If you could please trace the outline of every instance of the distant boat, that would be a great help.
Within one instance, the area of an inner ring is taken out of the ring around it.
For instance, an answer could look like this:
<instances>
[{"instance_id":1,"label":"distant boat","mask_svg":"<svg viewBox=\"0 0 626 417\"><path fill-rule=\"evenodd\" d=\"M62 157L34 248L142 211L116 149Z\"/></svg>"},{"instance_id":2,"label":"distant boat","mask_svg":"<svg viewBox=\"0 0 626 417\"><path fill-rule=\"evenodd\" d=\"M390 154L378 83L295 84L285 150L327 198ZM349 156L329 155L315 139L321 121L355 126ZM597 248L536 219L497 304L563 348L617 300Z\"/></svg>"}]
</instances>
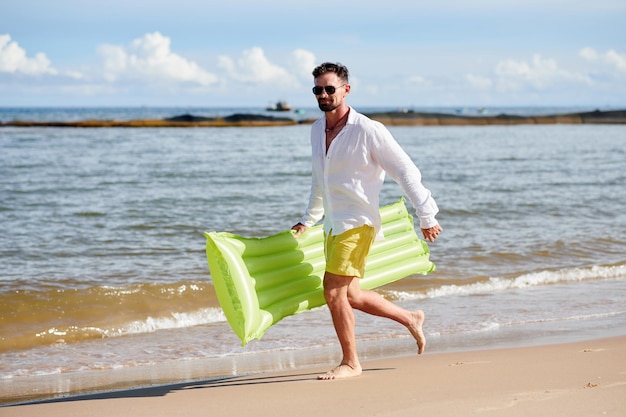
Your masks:
<instances>
[{"instance_id":1,"label":"distant boat","mask_svg":"<svg viewBox=\"0 0 626 417\"><path fill-rule=\"evenodd\" d=\"M288 105L287 102L283 101L279 101L274 104L275 105L270 105L266 107L267 112L268 111L290 111L292 107Z\"/></svg>"}]
</instances>

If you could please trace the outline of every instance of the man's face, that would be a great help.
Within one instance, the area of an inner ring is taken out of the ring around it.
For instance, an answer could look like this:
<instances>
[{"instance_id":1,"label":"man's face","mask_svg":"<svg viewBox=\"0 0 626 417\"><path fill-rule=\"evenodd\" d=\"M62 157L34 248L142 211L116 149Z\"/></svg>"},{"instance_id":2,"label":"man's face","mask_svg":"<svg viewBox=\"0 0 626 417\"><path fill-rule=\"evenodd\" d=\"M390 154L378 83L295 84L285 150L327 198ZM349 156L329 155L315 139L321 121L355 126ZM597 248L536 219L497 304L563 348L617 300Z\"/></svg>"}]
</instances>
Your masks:
<instances>
[{"instance_id":1,"label":"man's face","mask_svg":"<svg viewBox=\"0 0 626 417\"><path fill-rule=\"evenodd\" d=\"M320 110L327 112L335 110L342 105L349 91L349 84L344 84L342 80L338 78L335 73L326 73L317 77L314 81L315 87L322 87L320 94L315 94ZM329 94L324 87L334 87L334 93Z\"/></svg>"}]
</instances>

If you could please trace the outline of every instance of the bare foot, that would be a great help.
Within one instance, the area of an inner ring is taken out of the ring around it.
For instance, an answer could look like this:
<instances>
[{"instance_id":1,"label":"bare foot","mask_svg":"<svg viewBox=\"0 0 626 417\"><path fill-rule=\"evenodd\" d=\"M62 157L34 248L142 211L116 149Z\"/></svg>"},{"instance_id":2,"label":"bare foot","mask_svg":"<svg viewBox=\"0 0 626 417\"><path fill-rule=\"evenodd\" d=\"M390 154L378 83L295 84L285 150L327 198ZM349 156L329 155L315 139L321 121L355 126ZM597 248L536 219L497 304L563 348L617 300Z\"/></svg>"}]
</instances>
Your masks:
<instances>
[{"instance_id":1,"label":"bare foot","mask_svg":"<svg viewBox=\"0 0 626 417\"><path fill-rule=\"evenodd\" d=\"M317 377L318 380L328 380L344 378L355 377L361 375L362 369L360 365L356 367L352 367L346 364L341 364L328 372Z\"/></svg>"},{"instance_id":2,"label":"bare foot","mask_svg":"<svg viewBox=\"0 0 626 417\"><path fill-rule=\"evenodd\" d=\"M426 340L422 328L425 319L425 315L423 311L418 310L411 313L413 318L411 325L407 326L412 335L415 339L417 343L418 347L418 354L423 354L426 344Z\"/></svg>"}]
</instances>

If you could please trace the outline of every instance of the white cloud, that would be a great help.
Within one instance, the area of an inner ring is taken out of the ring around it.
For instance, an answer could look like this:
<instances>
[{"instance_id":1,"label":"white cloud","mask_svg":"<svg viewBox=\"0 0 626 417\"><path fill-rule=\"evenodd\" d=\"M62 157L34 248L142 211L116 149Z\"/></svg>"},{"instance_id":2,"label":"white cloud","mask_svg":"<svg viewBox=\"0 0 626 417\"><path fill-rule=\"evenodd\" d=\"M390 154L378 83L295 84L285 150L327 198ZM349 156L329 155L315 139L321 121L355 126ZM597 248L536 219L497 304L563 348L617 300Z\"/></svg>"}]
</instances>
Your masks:
<instances>
[{"instance_id":1,"label":"white cloud","mask_svg":"<svg viewBox=\"0 0 626 417\"><path fill-rule=\"evenodd\" d=\"M170 38L162 35L158 32L145 34L142 38L135 39L128 47L107 44L99 46L98 51L104 61L104 78L111 82L122 79L146 79L152 81L179 82L185 82L208 86L218 81L217 77L201 68L197 63L190 61L171 51L170 44Z\"/></svg>"},{"instance_id":2,"label":"white cloud","mask_svg":"<svg viewBox=\"0 0 626 417\"><path fill-rule=\"evenodd\" d=\"M236 62L228 56L219 56L219 66L228 73L229 77L236 81L255 85L264 84L297 85L295 77L289 73L286 69L271 63L266 57L262 48L258 47L254 47L243 51L241 56Z\"/></svg>"},{"instance_id":3,"label":"white cloud","mask_svg":"<svg viewBox=\"0 0 626 417\"><path fill-rule=\"evenodd\" d=\"M18 45L16 41L11 41L11 37L7 33L0 36L0 72L17 73L21 73L29 75L35 75L48 74L55 75L59 72L50 65L50 60L42 53L38 53L32 58L27 57L26 51Z\"/></svg>"},{"instance_id":4,"label":"white cloud","mask_svg":"<svg viewBox=\"0 0 626 417\"><path fill-rule=\"evenodd\" d=\"M312 72L317 64L315 55L311 52L303 49L297 49L292 52L291 67L296 77L304 81L308 81L312 82Z\"/></svg>"},{"instance_id":5,"label":"white cloud","mask_svg":"<svg viewBox=\"0 0 626 417\"><path fill-rule=\"evenodd\" d=\"M408 82L411 84L414 84L422 86L426 86L430 85L430 82L422 76L418 75L413 75L408 78Z\"/></svg>"},{"instance_id":6,"label":"white cloud","mask_svg":"<svg viewBox=\"0 0 626 417\"><path fill-rule=\"evenodd\" d=\"M610 50L606 53L605 57L606 61L616 66L618 70L622 71L626 71L626 55L624 54L620 54L614 50Z\"/></svg>"},{"instance_id":7,"label":"white cloud","mask_svg":"<svg viewBox=\"0 0 626 417\"><path fill-rule=\"evenodd\" d=\"M566 83L580 83L589 85L593 82L586 75L570 72L559 68L555 60L541 57L538 53L533 56L532 62L520 61L509 59L499 62L496 66L494 72L498 89L502 91L517 91L529 87L538 90L545 90L553 87L557 84Z\"/></svg>"},{"instance_id":8,"label":"white cloud","mask_svg":"<svg viewBox=\"0 0 626 417\"><path fill-rule=\"evenodd\" d=\"M469 83L472 86L479 89L489 89L493 84L492 80L486 77L479 76L471 74L467 74L466 79Z\"/></svg>"},{"instance_id":9,"label":"white cloud","mask_svg":"<svg viewBox=\"0 0 626 417\"><path fill-rule=\"evenodd\" d=\"M598 61L606 63L612 66L616 69L621 72L626 72L626 54L621 54L616 51L612 49L604 53L601 53L590 47L584 47L579 53L580 56L586 60L592 62L598 62Z\"/></svg>"},{"instance_id":10,"label":"white cloud","mask_svg":"<svg viewBox=\"0 0 626 417\"><path fill-rule=\"evenodd\" d=\"M594 49L589 47L586 47L580 50L579 54L580 56L589 61L596 61L599 57L598 53Z\"/></svg>"}]
</instances>

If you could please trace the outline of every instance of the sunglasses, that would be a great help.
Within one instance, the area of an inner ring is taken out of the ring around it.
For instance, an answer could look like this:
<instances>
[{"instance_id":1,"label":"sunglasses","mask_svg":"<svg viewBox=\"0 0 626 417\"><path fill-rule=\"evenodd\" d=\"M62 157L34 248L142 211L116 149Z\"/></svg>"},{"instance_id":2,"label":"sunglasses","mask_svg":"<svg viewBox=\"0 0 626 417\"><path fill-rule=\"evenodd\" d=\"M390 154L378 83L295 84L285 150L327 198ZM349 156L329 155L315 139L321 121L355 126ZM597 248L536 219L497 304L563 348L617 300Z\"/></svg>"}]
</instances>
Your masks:
<instances>
[{"instance_id":1,"label":"sunglasses","mask_svg":"<svg viewBox=\"0 0 626 417\"><path fill-rule=\"evenodd\" d=\"M320 95L325 90L326 94L331 95L335 93L337 88L340 88L345 86L345 84L338 87L330 86L323 86L325 87L317 86L313 87L312 90L315 95Z\"/></svg>"}]
</instances>

